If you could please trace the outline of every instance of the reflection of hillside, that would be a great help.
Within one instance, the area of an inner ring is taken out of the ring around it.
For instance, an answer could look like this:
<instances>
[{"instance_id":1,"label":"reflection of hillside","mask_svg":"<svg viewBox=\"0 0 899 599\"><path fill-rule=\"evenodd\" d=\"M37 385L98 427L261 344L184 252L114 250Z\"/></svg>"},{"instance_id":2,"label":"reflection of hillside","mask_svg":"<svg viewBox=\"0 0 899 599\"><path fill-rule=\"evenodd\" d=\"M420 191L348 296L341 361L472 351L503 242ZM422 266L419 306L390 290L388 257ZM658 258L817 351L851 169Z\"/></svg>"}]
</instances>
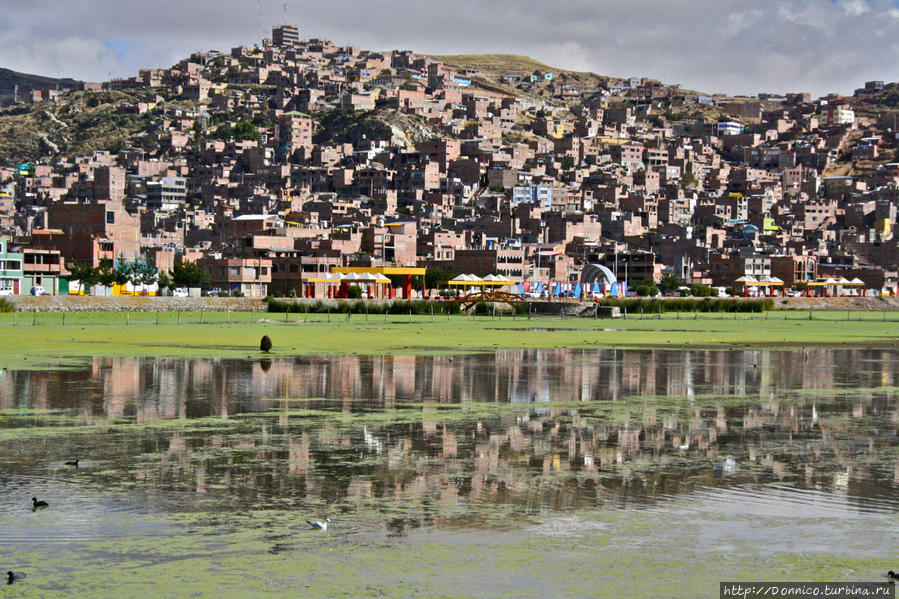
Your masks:
<instances>
[{"instance_id":1,"label":"reflection of hillside","mask_svg":"<svg viewBox=\"0 0 899 599\"><path fill-rule=\"evenodd\" d=\"M233 360L98 358L82 369L44 372L9 372L0 382L0 410L28 407L68 410L74 415L149 423L164 420L265 413L226 420L198 430L137 430L116 440L117 469L123 481L255 504L292 498L386 510L406 523L446 521L485 505L506 505L525 512L626 501L651 501L700 486L771 481L865 497L891 495L899 470L896 458L896 396L889 386L893 383L894 354L882 350L731 351L502 350L492 355L451 356L315 356L274 360L266 371L258 362ZM265 398L330 398L313 407L344 413L385 409L410 403L494 402L523 404L520 409L449 420L434 405L422 408L419 419L407 424L366 423L297 416L285 408L307 406ZM559 407L560 401L600 404ZM106 441L100 432L90 438L100 447ZM617 406L614 412L598 410L602 405Z\"/></svg>"}]
</instances>

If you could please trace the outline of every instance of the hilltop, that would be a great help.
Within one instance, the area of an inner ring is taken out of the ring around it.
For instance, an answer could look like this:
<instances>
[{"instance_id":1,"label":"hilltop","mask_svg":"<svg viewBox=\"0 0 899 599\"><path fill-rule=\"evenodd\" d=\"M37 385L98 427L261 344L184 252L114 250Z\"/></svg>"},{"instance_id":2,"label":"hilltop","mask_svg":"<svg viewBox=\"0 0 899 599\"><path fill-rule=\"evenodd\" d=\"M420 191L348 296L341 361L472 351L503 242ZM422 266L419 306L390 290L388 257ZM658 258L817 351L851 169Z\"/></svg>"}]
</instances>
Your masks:
<instances>
[{"instance_id":1,"label":"hilltop","mask_svg":"<svg viewBox=\"0 0 899 599\"><path fill-rule=\"evenodd\" d=\"M13 104L16 86L18 85L18 101L30 100L30 92L35 89L71 89L77 87L81 82L68 78L61 79L19 72L4 68L0 68L0 108Z\"/></svg>"},{"instance_id":2,"label":"hilltop","mask_svg":"<svg viewBox=\"0 0 899 599\"><path fill-rule=\"evenodd\" d=\"M591 72L570 70L557 68L523 55L497 53L499 54L492 54L431 55L431 57L457 69L472 69L487 74L515 73L520 75L538 73L552 73L567 76L577 80L594 80L608 84L621 82L623 79Z\"/></svg>"},{"instance_id":3,"label":"hilltop","mask_svg":"<svg viewBox=\"0 0 899 599\"><path fill-rule=\"evenodd\" d=\"M582 72L556 68L526 56L500 53L491 54L430 55L430 57L459 70L477 72L474 83L485 89L521 96L522 91L508 85L503 76L518 76L525 80L531 75L543 76L548 73L563 83L568 82L592 89L622 82L622 79L589 72ZM534 90L534 94L525 90L524 95L543 96L542 90Z\"/></svg>"}]
</instances>

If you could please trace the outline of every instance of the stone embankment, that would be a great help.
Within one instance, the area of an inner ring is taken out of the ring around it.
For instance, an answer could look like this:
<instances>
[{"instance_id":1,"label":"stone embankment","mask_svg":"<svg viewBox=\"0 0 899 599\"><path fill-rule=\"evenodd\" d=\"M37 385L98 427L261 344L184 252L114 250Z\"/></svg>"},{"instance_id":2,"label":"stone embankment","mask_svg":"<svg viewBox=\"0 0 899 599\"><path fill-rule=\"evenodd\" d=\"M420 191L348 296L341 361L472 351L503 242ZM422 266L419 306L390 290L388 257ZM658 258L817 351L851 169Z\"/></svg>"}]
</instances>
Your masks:
<instances>
[{"instance_id":1,"label":"stone embankment","mask_svg":"<svg viewBox=\"0 0 899 599\"><path fill-rule=\"evenodd\" d=\"M876 297L802 297L774 298L774 309L799 310L831 310L844 311L848 310L861 311L899 310L899 297L891 297L880 296Z\"/></svg>"},{"instance_id":2,"label":"stone embankment","mask_svg":"<svg viewBox=\"0 0 899 599\"><path fill-rule=\"evenodd\" d=\"M121 311L150 312L181 311L247 311L266 312L267 307L264 301L259 299L233 297L176 297L130 296L102 297L94 296L23 296L10 298L18 311L78 312L86 311L110 312Z\"/></svg>"}]
</instances>

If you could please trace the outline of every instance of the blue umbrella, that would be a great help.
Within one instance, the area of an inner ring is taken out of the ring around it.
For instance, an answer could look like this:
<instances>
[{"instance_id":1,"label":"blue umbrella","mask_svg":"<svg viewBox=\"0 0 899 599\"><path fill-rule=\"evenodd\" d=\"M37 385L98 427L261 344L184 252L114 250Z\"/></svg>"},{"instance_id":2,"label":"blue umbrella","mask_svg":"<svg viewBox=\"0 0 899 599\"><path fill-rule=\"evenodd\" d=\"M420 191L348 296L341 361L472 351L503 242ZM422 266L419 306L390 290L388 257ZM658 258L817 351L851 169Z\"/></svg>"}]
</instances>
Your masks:
<instances>
[{"instance_id":1,"label":"blue umbrella","mask_svg":"<svg viewBox=\"0 0 899 599\"><path fill-rule=\"evenodd\" d=\"M578 282L575 286L573 292L573 296L578 297L580 297L582 293L582 288L580 283Z\"/></svg>"},{"instance_id":2,"label":"blue umbrella","mask_svg":"<svg viewBox=\"0 0 899 599\"><path fill-rule=\"evenodd\" d=\"M557 282L555 288L554 296L555 295L557 297L561 296L562 292L562 289L561 282Z\"/></svg>"},{"instance_id":3,"label":"blue umbrella","mask_svg":"<svg viewBox=\"0 0 899 599\"><path fill-rule=\"evenodd\" d=\"M544 291L544 287L542 281L540 282L538 282L535 292L540 293L541 293Z\"/></svg>"},{"instance_id":4,"label":"blue umbrella","mask_svg":"<svg viewBox=\"0 0 899 599\"><path fill-rule=\"evenodd\" d=\"M602 291L598 281L594 281L592 291L595 294L600 294Z\"/></svg>"},{"instance_id":5,"label":"blue umbrella","mask_svg":"<svg viewBox=\"0 0 899 599\"><path fill-rule=\"evenodd\" d=\"M610 295L614 297L618 297L620 294L620 288L618 283L615 283L611 285Z\"/></svg>"}]
</instances>

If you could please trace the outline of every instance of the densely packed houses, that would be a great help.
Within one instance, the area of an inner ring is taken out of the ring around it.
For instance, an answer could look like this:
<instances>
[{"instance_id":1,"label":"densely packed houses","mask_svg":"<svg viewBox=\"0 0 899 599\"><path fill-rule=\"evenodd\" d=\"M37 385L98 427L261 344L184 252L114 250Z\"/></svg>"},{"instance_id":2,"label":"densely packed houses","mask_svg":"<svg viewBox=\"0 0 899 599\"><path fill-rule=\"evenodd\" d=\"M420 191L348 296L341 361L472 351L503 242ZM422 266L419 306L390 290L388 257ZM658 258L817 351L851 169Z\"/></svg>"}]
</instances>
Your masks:
<instances>
[{"instance_id":1,"label":"densely packed houses","mask_svg":"<svg viewBox=\"0 0 899 599\"><path fill-rule=\"evenodd\" d=\"M896 109L888 104L896 85L869 81L851 97L832 95L813 100L808 93L738 97L703 94L646 78L618 79L582 74L451 62L406 51L375 52L318 39L301 40L297 27L284 25L258 46L194 54L168 69L146 69L131 78L81 86L82 90L33 92L31 100L52 107L70 94L101 94L123 89L136 101L117 103L115 112L145 118L144 134L132 145L78 156L52 151L36 161L0 166L0 231L8 243L2 246L0 287L27 294L34 285L58 293L71 265L140 260L167 272L186 261L201 265L213 287L256 295L317 293L308 281L341 266L419 266L451 273L502 274L532 290L542 281L577 281L587 263L603 264L628 285L672 275L684 283L738 288L741 280L773 277L804 293L821 280L859 280L869 292L896 291L897 244L893 234L899 196L899 161L896 157Z\"/></svg>"}]
</instances>

